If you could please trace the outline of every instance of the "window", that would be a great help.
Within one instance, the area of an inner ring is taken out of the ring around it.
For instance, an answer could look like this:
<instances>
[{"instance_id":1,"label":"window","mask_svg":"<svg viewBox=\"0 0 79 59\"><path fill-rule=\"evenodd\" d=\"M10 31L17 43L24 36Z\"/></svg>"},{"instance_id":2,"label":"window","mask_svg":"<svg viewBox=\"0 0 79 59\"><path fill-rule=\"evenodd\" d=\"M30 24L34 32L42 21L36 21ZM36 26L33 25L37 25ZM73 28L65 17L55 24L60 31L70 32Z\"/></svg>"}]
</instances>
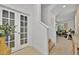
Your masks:
<instances>
[{"instance_id":1,"label":"window","mask_svg":"<svg viewBox=\"0 0 79 59\"><path fill-rule=\"evenodd\" d=\"M20 38L23 39L24 38L24 34L20 34Z\"/></svg>"},{"instance_id":2,"label":"window","mask_svg":"<svg viewBox=\"0 0 79 59\"><path fill-rule=\"evenodd\" d=\"M21 32L24 32L24 28L21 28Z\"/></svg>"},{"instance_id":3,"label":"window","mask_svg":"<svg viewBox=\"0 0 79 59\"><path fill-rule=\"evenodd\" d=\"M27 28L25 28L25 32L27 32Z\"/></svg>"},{"instance_id":4,"label":"window","mask_svg":"<svg viewBox=\"0 0 79 59\"><path fill-rule=\"evenodd\" d=\"M27 43L27 39L25 39L25 43Z\"/></svg>"},{"instance_id":5,"label":"window","mask_svg":"<svg viewBox=\"0 0 79 59\"><path fill-rule=\"evenodd\" d=\"M23 45L24 44L24 40L21 40L20 44Z\"/></svg>"},{"instance_id":6,"label":"window","mask_svg":"<svg viewBox=\"0 0 79 59\"><path fill-rule=\"evenodd\" d=\"M4 25L8 24L8 19L4 19L3 17L2 22Z\"/></svg>"},{"instance_id":7,"label":"window","mask_svg":"<svg viewBox=\"0 0 79 59\"><path fill-rule=\"evenodd\" d=\"M3 11L2 16L6 18L8 18L8 11L4 10Z\"/></svg>"},{"instance_id":8,"label":"window","mask_svg":"<svg viewBox=\"0 0 79 59\"><path fill-rule=\"evenodd\" d=\"M11 19L15 19L15 14L12 12L10 12L10 17Z\"/></svg>"},{"instance_id":9,"label":"window","mask_svg":"<svg viewBox=\"0 0 79 59\"><path fill-rule=\"evenodd\" d=\"M13 26L14 26L14 20L10 20L10 25Z\"/></svg>"},{"instance_id":10,"label":"window","mask_svg":"<svg viewBox=\"0 0 79 59\"><path fill-rule=\"evenodd\" d=\"M14 47L14 41L13 41L11 42L10 43L10 48Z\"/></svg>"},{"instance_id":11,"label":"window","mask_svg":"<svg viewBox=\"0 0 79 59\"><path fill-rule=\"evenodd\" d=\"M27 16L21 15L20 16L20 33L21 31L20 38L20 44L22 45L27 43Z\"/></svg>"},{"instance_id":12,"label":"window","mask_svg":"<svg viewBox=\"0 0 79 59\"><path fill-rule=\"evenodd\" d=\"M23 15L19 16L21 17L21 21L24 20L24 16Z\"/></svg>"},{"instance_id":13,"label":"window","mask_svg":"<svg viewBox=\"0 0 79 59\"><path fill-rule=\"evenodd\" d=\"M24 24L22 20L21 22L21 26L24 26Z\"/></svg>"},{"instance_id":14,"label":"window","mask_svg":"<svg viewBox=\"0 0 79 59\"><path fill-rule=\"evenodd\" d=\"M27 16L25 16L25 22L27 22Z\"/></svg>"}]
</instances>

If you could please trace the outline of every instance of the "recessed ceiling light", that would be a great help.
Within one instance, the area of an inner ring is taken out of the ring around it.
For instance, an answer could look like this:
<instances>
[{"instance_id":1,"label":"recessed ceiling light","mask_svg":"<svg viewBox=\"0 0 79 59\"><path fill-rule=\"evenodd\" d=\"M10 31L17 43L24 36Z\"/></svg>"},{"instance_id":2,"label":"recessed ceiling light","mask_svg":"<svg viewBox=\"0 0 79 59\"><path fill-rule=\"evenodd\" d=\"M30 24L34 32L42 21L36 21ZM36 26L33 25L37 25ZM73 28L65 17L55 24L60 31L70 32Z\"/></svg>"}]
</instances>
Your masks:
<instances>
[{"instance_id":1,"label":"recessed ceiling light","mask_svg":"<svg viewBox=\"0 0 79 59\"><path fill-rule=\"evenodd\" d=\"M67 6L65 5L61 6L64 8Z\"/></svg>"}]
</instances>

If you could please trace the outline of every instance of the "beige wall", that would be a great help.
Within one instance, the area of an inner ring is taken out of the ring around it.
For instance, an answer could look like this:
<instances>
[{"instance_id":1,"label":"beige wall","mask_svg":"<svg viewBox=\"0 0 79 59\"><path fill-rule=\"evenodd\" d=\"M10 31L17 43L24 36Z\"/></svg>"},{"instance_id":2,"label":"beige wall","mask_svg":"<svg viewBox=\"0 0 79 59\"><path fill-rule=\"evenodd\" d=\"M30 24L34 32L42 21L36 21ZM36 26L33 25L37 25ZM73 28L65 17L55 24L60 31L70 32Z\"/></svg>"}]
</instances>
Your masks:
<instances>
[{"instance_id":1,"label":"beige wall","mask_svg":"<svg viewBox=\"0 0 79 59\"><path fill-rule=\"evenodd\" d=\"M75 29L76 33L79 33L79 6L76 13L75 22Z\"/></svg>"}]
</instances>

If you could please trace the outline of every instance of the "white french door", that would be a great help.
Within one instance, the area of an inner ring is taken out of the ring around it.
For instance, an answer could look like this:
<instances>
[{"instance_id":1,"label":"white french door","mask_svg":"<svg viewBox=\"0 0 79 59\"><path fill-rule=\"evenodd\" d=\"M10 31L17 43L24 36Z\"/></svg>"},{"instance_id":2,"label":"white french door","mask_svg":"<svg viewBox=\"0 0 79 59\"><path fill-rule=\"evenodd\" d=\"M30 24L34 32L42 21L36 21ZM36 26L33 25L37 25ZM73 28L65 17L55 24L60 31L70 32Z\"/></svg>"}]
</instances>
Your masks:
<instances>
[{"instance_id":1,"label":"white french door","mask_svg":"<svg viewBox=\"0 0 79 59\"><path fill-rule=\"evenodd\" d=\"M9 10L3 9L2 10L2 24L6 25L7 24L11 26L15 26L15 12ZM7 46L11 48L12 50L13 51L15 47L15 34L14 32L11 36L10 34L10 39L6 38L6 42Z\"/></svg>"},{"instance_id":2,"label":"white french door","mask_svg":"<svg viewBox=\"0 0 79 59\"><path fill-rule=\"evenodd\" d=\"M27 35L28 37L27 32L27 22L28 16L27 16L22 13L20 13L16 11L8 9L9 8L0 7L0 24L7 24L11 26L15 26L15 34L14 32L10 39L6 39L6 42L7 46L11 48L12 50L12 52L14 52L27 46L28 44L28 42L27 37L28 39Z\"/></svg>"},{"instance_id":3,"label":"white french door","mask_svg":"<svg viewBox=\"0 0 79 59\"><path fill-rule=\"evenodd\" d=\"M22 48L26 47L27 43L28 39L27 41L27 16L23 14L20 14L20 42L21 48Z\"/></svg>"}]
</instances>

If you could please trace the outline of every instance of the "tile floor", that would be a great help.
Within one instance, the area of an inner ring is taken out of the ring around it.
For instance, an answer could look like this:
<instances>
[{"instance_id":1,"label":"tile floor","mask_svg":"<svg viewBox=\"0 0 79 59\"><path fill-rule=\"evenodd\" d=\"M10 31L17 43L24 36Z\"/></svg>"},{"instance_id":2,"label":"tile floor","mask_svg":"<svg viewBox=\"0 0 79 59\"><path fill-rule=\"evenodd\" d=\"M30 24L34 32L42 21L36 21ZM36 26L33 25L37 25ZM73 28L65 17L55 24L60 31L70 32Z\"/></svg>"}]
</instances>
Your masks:
<instances>
[{"instance_id":1,"label":"tile floor","mask_svg":"<svg viewBox=\"0 0 79 59\"><path fill-rule=\"evenodd\" d=\"M14 53L11 54L13 55L41 55L41 53L37 50L34 48L30 46L29 46L25 48L23 48L23 49L18 51Z\"/></svg>"},{"instance_id":2,"label":"tile floor","mask_svg":"<svg viewBox=\"0 0 79 59\"><path fill-rule=\"evenodd\" d=\"M57 37L57 43L56 47L53 48L50 54L53 55L73 55L73 49L72 44L72 40L68 40L67 38L61 37Z\"/></svg>"},{"instance_id":3,"label":"tile floor","mask_svg":"<svg viewBox=\"0 0 79 59\"><path fill-rule=\"evenodd\" d=\"M73 55L73 49L72 44L72 40L68 40L63 37L57 37L57 43L56 47L53 48L50 54L51 55ZM36 48L31 47L27 47L23 49L14 53L11 54L13 55L40 55L42 54L35 49Z\"/></svg>"}]
</instances>

